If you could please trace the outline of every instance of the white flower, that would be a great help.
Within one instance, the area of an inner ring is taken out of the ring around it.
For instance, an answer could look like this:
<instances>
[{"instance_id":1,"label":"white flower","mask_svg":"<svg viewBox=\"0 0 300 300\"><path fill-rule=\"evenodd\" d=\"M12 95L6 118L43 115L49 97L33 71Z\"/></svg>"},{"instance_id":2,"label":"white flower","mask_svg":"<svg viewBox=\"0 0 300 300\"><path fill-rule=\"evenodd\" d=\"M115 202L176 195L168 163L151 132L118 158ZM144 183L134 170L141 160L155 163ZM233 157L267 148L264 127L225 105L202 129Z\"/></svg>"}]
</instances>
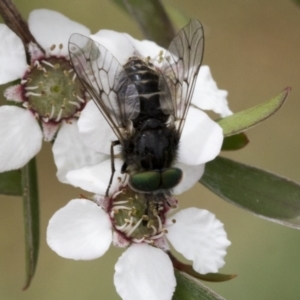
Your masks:
<instances>
[{"instance_id":1,"label":"white flower","mask_svg":"<svg viewBox=\"0 0 300 300\"><path fill-rule=\"evenodd\" d=\"M139 299L156 300L171 299L176 285L172 263L167 253L169 249L167 239L179 253L192 261L194 270L203 274L215 272L224 265L225 249L230 245L222 224L208 211L195 208L184 209L170 217L171 208L178 204L176 200L160 192L153 194L133 192L127 185L128 176L121 175L122 159L114 158L116 171L107 197L95 197L95 202L85 199L74 199L54 214L49 223L47 231L47 243L59 255L66 258L88 260L98 258L105 254L111 244L122 247L128 247L116 263L114 281L118 294L125 300ZM205 163L215 158L220 151L223 139L222 129L200 109L211 109L223 116L231 114L226 101L227 92L218 90L212 78L208 67L202 67L196 84L192 107L190 108L181 138L176 165L184 172L184 179L173 191L176 195L192 187L203 174ZM116 140L114 133L94 103L90 101L81 113L78 125L83 144L92 151L88 154L91 161L93 153L100 153L108 157L96 164L74 166L71 160L65 161L64 145L60 143L54 152L55 159L62 181L99 195L105 194L111 175L111 165L110 152L111 142ZM152 64L159 68L159 53L164 50L151 41L139 42L128 35L105 30L91 37L96 40L115 56L121 65L125 64L129 57L137 54L144 58L150 56ZM87 161L86 154L83 148L78 147L73 151L79 161Z\"/></svg>"},{"instance_id":2,"label":"white flower","mask_svg":"<svg viewBox=\"0 0 300 300\"><path fill-rule=\"evenodd\" d=\"M4 24L0 24L0 85L11 81L20 80L20 84L7 88L4 95L7 99L16 102L16 105L5 105L0 107L0 172L21 168L40 151L43 137L46 141L52 141L59 127L65 131L73 132L77 121L73 118L85 105L86 99L84 90L80 82L74 76L74 72L70 65L67 46L69 37L72 33L77 32L86 35L90 35L90 30L84 26L67 18L60 13L44 9L40 9L30 12L28 23L30 31L36 40L43 49L44 53L33 43L27 44L31 59L30 67L27 65L25 49L19 37ZM86 161L81 161L82 165L98 162L101 154L95 154L94 158ZM65 153L69 153L74 159L71 146L64 143ZM60 177L64 171L64 169L60 171ZM81 143L79 139L76 143ZM57 140L54 145L57 146Z\"/></svg>"},{"instance_id":3,"label":"white flower","mask_svg":"<svg viewBox=\"0 0 300 300\"><path fill-rule=\"evenodd\" d=\"M50 220L47 230L47 243L61 257L78 260L90 260L103 256L112 243L117 246L128 247L118 260L115 266L114 284L118 293L123 300L137 299L142 300L168 300L172 298L176 284L172 262L165 251L169 251L167 240L172 244L174 248L193 263L193 267L196 272L204 274L218 271L224 264L224 257L226 253L226 248L230 245L222 223L210 212L196 208L190 208L182 210L175 214L167 217L170 213L170 206L174 207L177 203L176 199L163 197L159 201L151 196L145 201L147 196L132 191L127 188L122 189L116 193L110 199L98 197L96 203L90 200L82 199L74 199L54 214ZM103 194L106 187L104 183L102 190Z\"/></svg>"}]
</instances>

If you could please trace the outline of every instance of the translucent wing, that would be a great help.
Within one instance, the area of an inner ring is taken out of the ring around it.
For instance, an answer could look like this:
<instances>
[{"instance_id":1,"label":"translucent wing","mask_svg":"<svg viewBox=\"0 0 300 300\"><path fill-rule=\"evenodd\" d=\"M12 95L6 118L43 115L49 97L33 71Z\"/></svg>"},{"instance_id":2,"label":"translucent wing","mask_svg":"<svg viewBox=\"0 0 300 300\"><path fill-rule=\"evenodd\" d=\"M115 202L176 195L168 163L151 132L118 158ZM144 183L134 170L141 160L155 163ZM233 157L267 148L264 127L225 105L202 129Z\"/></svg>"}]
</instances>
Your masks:
<instances>
[{"instance_id":1,"label":"translucent wing","mask_svg":"<svg viewBox=\"0 0 300 300\"><path fill-rule=\"evenodd\" d=\"M69 53L72 64L78 77L86 89L93 99L95 103L108 122L121 143L121 145L129 133L126 129L128 126L128 121L137 117L140 111L140 104L136 87L128 77L124 69L114 57L106 48L89 38L79 34L73 34L69 41Z\"/></svg>"},{"instance_id":2,"label":"translucent wing","mask_svg":"<svg viewBox=\"0 0 300 300\"><path fill-rule=\"evenodd\" d=\"M204 41L203 27L198 20L193 20L187 25L181 29L171 43L165 55L162 70L159 81L159 85L162 95L160 104L164 113L174 115L178 132L181 135L185 120L191 101L197 77L203 57Z\"/></svg>"}]
</instances>

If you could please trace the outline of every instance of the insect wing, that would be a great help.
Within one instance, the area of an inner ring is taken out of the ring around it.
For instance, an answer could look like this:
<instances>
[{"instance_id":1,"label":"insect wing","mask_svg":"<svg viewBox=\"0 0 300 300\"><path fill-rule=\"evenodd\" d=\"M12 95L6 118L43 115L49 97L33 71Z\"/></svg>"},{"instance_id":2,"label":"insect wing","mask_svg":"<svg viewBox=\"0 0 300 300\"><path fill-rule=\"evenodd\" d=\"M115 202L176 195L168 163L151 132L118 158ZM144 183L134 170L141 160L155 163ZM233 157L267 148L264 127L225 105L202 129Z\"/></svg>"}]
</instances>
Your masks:
<instances>
[{"instance_id":1,"label":"insect wing","mask_svg":"<svg viewBox=\"0 0 300 300\"><path fill-rule=\"evenodd\" d=\"M191 102L196 81L203 57L204 41L204 36L202 24L197 20L193 20L187 25L181 29L171 43L165 55L161 74L159 80L159 85L162 95L160 104L164 113L174 115L178 132L181 134L182 132L186 116Z\"/></svg>"},{"instance_id":2,"label":"insect wing","mask_svg":"<svg viewBox=\"0 0 300 300\"><path fill-rule=\"evenodd\" d=\"M69 52L71 61L77 75L80 80L109 124L121 143L127 138L128 131L126 129L128 125L128 121L137 117L140 111L140 104L136 87L128 77L124 69L116 59L106 48L89 38L79 34L73 34L69 41Z\"/></svg>"}]
</instances>

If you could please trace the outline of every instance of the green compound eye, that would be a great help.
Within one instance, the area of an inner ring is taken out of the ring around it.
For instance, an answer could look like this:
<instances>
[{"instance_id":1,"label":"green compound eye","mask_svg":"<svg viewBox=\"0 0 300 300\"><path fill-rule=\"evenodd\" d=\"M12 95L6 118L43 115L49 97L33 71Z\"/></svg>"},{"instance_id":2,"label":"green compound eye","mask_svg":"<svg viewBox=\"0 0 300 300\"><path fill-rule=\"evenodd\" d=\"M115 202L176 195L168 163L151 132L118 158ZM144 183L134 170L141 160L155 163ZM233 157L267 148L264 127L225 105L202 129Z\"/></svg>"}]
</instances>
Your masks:
<instances>
[{"instance_id":1,"label":"green compound eye","mask_svg":"<svg viewBox=\"0 0 300 300\"><path fill-rule=\"evenodd\" d=\"M175 168L170 168L162 171L157 171L159 170L154 171L142 172L132 175L129 180L129 184L131 188L137 191L144 192L153 192L162 189L167 190L173 188L181 181L183 174L181 169Z\"/></svg>"},{"instance_id":2,"label":"green compound eye","mask_svg":"<svg viewBox=\"0 0 300 300\"><path fill-rule=\"evenodd\" d=\"M159 189L161 185L161 173L158 171L150 171L146 172L143 172L132 175L129 180L129 184L132 188L132 189L143 192L151 192L155 191Z\"/></svg>"},{"instance_id":3,"label":"green compound eye","mask_svg":"<svg viewBox=\"0 0 300 300\"><path fill-rule=\"evenodd\" d=\"M181 169L177 168L168 168L170 169L163 170L163 172L161 174L161 188L164 189L169 189L173 188L181 181L183 174Z\"/></svg>"}]
</instances>

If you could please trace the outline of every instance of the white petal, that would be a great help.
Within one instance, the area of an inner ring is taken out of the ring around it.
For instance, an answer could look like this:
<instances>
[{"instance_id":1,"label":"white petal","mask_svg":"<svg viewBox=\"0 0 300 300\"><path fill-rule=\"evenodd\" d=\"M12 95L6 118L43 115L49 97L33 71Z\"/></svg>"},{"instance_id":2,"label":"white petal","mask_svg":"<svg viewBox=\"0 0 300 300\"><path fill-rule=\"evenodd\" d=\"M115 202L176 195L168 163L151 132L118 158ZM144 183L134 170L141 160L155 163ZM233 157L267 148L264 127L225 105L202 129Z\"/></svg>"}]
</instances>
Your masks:
<instances>
[{"instance_id":1,"label":"white petal","mask_svg":"<svg viewBox=\"0 0 300 300\"><path fill-rule=\"evenodd\" d=\"M78 123L79 131L83 142L86 146L91 148L96 151L106 154L110 154L111 142L117 140L116 136L107 122L93 101L89 101L88 103L81 113ZM116 154L120 152L119 147L114 147L114 153Z\"/></svg>"},{"instance_id":2,"label":"white petal","mask_svg":"<svg viewBox=\"0 0 300 300\"><path fill-rule=\"evenodd\" d=\"M167 254L161 250L145 244L133 244L121 256L115 266L114 284L118 293L123 300L171 300L176 284L176 280L175 278L172 264Z\"/></svg>"},{"instance_id":3,"label":"white petal","mask_svg":"<svg viewBox=\"0 0 300 300\"><path fill-rule=\"evenodd\" d=\"M4 24L0 24L0 39L1 43L0 50L0 84L4 84L17 79L21 78L25 73L27 69L27 65L26 61L25 50L21 40L17 35Z\"/></svg>"},{"instance_id":4,"label":"white petal","mask_svg":"<svg viewBox=\"0 0 300 300\"><path fill-rule=\"evenodd\" d=\"M54 155L54 159L57 169L57 176L60 181L64 183L69 183L65 175L70 171L79 169L85 166L90 166L95 165L101 162L107 158L107 156L96 152L89 148L84 145L79 134L77 123L74 119L71 124L69 123L63 122L61 127L59 131L52 149Z\"/></svg>"},{"instance_id":5,"label":"white petal","mask_svg":"<svg viewBox=\"0 0 300 300\"><path fill-rule=\"evenodd\" d=\"M221 222L215 218L215 215L207 211L196 208L189 208L180 211L171 218L176 220L176 223L172 223L168 229L167 237L177 251L181 253L186 258L193 261L193 266L194 270L202 274L213 272L217 272L225 263L224 258L226 254L226 248L231 244Z\"/></svg>"},{"instance_id":6,"label":"white petal","mask_svg":"<svg viewBox=\"0 0 300 300\"><path fill-rule=\"evenodd\" d=\"M178 163L174 166L180 168L183 172L183 176L182 180L173 190L173 194L178 195L188 190L194 186L202 176L204 172L205 165L204 164L192 166L193 165L187 165L182 163Z\"/></svg>"},{"instance_id":7,"label":"white petal","mask_svg":"<svg viewBox=\"0 0 300 300\"><path fill-rule=\"evenodd\" d=\"M0 139L1 143L0 152L0 172L21 168L40 151L42 144L42 132L36 120L31 112L27 110L14 106L0 106Z\"/></svg>"},{"instance_id":8,"label":"white petal","mask_svg":"<svg viewBox=\"0 0 300 300\"><path fill-rule=\"evenodd\" d=\"M220 114L222 118L231 115L232 113L228 106L227 97L228 93L227 91L218 89L217 85L212 77L209 66L201 66L198 76L192 100L192 103L201 109L206 110L212 110L216 113Z\"/></svg>"},{"instance_id":9,"label":"white petal","mask_svg":"<svg viewBox=\"0 0 300 300\"><path fill-rule=\"evenodd\" d=\"M111 222L109 216L98 206L92 201L81 199L76 199L71 201L65 206L56 212L52 217L49 222L47 230L47 242L51 249L64 258L79 260L89 260L97 258L103 255L108 249L111 243L112 239Z\"/></svg>"},{"instance_id":10,"label":"white petal","mask_svg":"<svg viewBox=\"0 0 300 300\"><path fill-rule=\"evenodd\" d=\"M223 140L223 132L221 127L215 122L210 119L207 114L195 108L190 107L180 141L178 157L178 161L190 165L199 165L207 162L215 158L220 152Z\"/></svg>"},{"instance_id":11,"label":"white petal","mask_svg":"<svg viewBox=\"0 0 300 300\"><path fill-rule=\"evenodd\" d=\"M81 168L81 169L71 171L67 173L66 177L68 182L76 187L79 187L84 190L101 195L105 195L109 182L111 175L111 161L112 160L108 159L99 164L93 166ZM120 159L114 159L116 170L110 190L110 195L114 192L119 188L120 184L118 178L125 176L120 173L121 167L123 163Z\"/></svg>"},{"instance_id":12,"label":"white petal","mask_svg":"<svg viewBox=\"0 0 300 300\"><path fill-rule=\"evenodd\" d=\"M57 47L50 53L54 55L67 56L68 54L68 41L71 34L75 33L79 33L88 36L90 35L90 30L86 27L76 22L71 20L62 14L58 12L46 9L38 9L32 11L29 16L28 22L29 28L31 32L36 39L39 44L47 51L54 43ZM63 48L59 51L59 44L63 44Z\"/></svg>"},{"instance_id":13,"label":"white petal","mask_svg":"<svg viewBox=\"0 0 300 300\"><path fill-rule=\"evenodd\" d=\"M134 55L135 50L129 38L129 35L125 34L126 33L121 33L110 30L100 30L100 31L95 34L96 35L91 35L91 38L106 48L117 60L121 65L124 65L128 60L128 58Z\"/></svg>"}]
</instances>

